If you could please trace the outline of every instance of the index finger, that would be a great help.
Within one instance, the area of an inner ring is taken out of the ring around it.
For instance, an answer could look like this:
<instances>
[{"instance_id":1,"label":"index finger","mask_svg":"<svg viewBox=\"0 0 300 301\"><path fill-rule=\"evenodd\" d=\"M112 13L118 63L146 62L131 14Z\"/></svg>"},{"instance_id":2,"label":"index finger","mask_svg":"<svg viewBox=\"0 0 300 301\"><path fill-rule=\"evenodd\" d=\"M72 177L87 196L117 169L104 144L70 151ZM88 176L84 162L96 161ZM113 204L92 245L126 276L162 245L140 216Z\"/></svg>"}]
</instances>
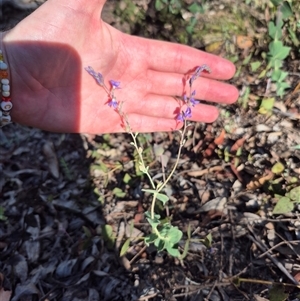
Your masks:
<instances>
[{"instance_id":1,"label":"index finger","mask_svg":"<svg viewBox=\"0 0 300 301\"><path fill-rule=\"evenodd\" d=\"M184 45L153 40L147 40L147 43L142 43L146 49L142 50L146 53L149 68L154 70L166 72L173 72L182 74L186 74L186 72L192 72L196 66L207 64L211 70L210 74L205 73L203 76L221 80L227 80L233 77L236 69L233 63L221 57Z\"/></svg>"}]
</instances>

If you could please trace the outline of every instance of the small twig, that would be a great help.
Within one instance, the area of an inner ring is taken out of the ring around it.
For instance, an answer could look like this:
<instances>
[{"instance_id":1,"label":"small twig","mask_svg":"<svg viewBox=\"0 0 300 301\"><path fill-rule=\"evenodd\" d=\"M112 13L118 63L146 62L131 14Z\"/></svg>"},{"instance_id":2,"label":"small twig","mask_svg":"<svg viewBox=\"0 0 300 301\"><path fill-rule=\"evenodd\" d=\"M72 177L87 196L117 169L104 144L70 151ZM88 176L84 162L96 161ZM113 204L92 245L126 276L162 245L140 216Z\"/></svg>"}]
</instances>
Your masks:
<instances>
[{"instance_id":1,"label":"small twig","mask_svg":"<svg viewBox=\"0 0 300 301\"><path fill-rule=\"evenodd\" d=\"M270 248L265 252L259 255L258 258L262 258L263 257L268 253L269 253L274 249L278 248L279 246L287 244L285 245L287 245L291 248L294 253L298 258L299 260L299 255L297 253L293 248L291 244L294 243L296 244L297 243L299 244L300 243L299 240L295 240L297 241L286 242L288 241L283 241ZM281 239L282 237L276 233L276 235L278 235Z\"/></svg>"},{"instance_id":2,"label":"small twig","mask_svg":"<svg viewBox=\"0 0 300 301\"><path fill-rule=\"evenodd\" d=\"M298 286L299 284L286 269L277 259L273 257L268 253L266 253L266 255L287 277L289 279L293 282L292 283ZM257 245L257 246L261 251L266 252L268 248L266 247L264 243L259 240L261 239L259 239L248 225L248 228L254 237L250 236L252 235L247 235L248 239L250 240ZM255 240L254 238L255 236Z\"/></svg>"},{"instance_id":3,"label":"small twig","mask_svg":"<svg viewBox=\"0 0 300 301\"><path fill-rule=\"evenodd\" d=\"M216 287L217 282L215 281L213 284L213 285L210 290L208 294L205 298L205 300L209 301L210 298L213 292Z\"/></svg>"},{"instance_id":4,"label":"small twig","mask_svg":"<svg viewBox=\"0 0 300 301\"><path fill-rule=\"evenodd\" d=\"M233 263L234 263L233 257L235 245L236 238L235 237L235 231L233 231L233 227L230 227L232 237L232 241L231 246L229 260L229 265L228 272L229 276L232 276ZM234 223L233 218L232 219L232 214L231 210L228 210L229 218L229 220L233 226Z\"/></svg>"},{"instance_id":5,"label":"small twig","mask_svg":"<svg viewBox=\"0 0 300 301\"><path fill-rule=\"evenodd\" d=\"M187 295L191 295L201 290L214 287L220 287L232 285L232 284L229 280L228 282L224 282L216 283L215 282L211 284L210 283L204 284L197 286L193 285L177 286L173 289L175 290L184 289L189 289L189 291L184 293L173 294L173 296L174 298L179 297L183 297Z\"/></svg>"},{"instance_id":6,"label":"small twig","mask_svg":"<svg viewBox=\"0 0 300 301\"><path fill-rule=\"evenodd\" d=\"M138 257L144 252L147 247L148 246L144 246L130 261L129 262L131 266L132 264L137 258Z\"/></svg>"},{"instance_id":7,"label":"small twig","mask_svg":"<svg viewBox=\"0 0 300 301\"><path fill-rule=\"evenodd\" d=\"M156 295L157 297L157 292L156 292L152 294L147 296L141 297L137 300L139 301L147 301L155 297Z\"/></svg>"}]
</instances>

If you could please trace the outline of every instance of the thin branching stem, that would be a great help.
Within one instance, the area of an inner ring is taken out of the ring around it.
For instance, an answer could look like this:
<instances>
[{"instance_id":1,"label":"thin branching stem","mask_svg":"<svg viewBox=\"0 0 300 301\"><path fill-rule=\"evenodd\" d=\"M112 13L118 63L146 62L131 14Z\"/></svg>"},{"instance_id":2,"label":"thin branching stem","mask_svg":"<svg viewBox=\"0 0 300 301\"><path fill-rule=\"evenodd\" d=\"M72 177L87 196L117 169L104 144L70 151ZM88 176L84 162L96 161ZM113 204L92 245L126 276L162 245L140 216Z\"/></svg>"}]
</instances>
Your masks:
<instances>
[{"instance_id":1,"label":"thin branching stem","mask_svg":"<svg viewBox=\"0 0 300 301\"><path fill-rule=\"evenodd\" d=\"M181 154L182 148L184 144L184 139L187 127L187 123L185 119L184 121L184 125L182 133L181 131L181 136L179 149L177 155L176 161L170 173L167 178L161 186L159 186L156 190L158 194L167 184L170 180L174 173L177 168ZM156 200L156 196L154 193L151 205L151 218L153 219L155 214L155 210L154 212Z\"/></svg>"},{"instance_id":2,"label":"thin branching stem","mask_svg":"<svg viewBox=\"0 0 300 301\"><path fill-rule=\"evenodd\" d=\"M142 165L143 171L147 176L150 182L153 189L156 189L155 185L150 174L149 175L148 169L147 169L143 158L142 153L139 148L136 138L138 134L137 133L135 134L131 131L130 130L130 135L131 135L133 140L133 144L138 154L140 161L140 162Z\"/></svg>"}]
</instances>

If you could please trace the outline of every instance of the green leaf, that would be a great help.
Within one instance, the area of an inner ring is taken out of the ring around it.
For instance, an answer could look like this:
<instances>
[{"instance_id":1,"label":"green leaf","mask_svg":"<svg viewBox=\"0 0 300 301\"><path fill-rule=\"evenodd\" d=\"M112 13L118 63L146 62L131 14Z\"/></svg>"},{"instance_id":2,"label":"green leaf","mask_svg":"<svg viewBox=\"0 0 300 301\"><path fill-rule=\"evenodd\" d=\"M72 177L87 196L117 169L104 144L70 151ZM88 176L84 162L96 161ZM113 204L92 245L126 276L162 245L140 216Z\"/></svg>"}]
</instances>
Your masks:
<instances>
[{"instance_id":1,"label":"green leaf","mask_svg":"<svg viewBox=\"0 0 300 301\"><path fill-rule=\"evenodd\" d=\"M271 64L274 69L276 70L281 68L283 64L283 61L276 58L272 58L271 60Z\"/></svg>"},{"instance_id":2,"label":"green leaf","mask_svg":"<svg viewBox=\"0 0 300 301\"><path fill-rule=\"evenodd\" d=\"M146 168L143 163L144 162L139 161L139 170L144 173L147 173L148 171L148 167L149 169L148 165Z\"/></svg>"},{"instance_id":3,"label":"green leaf","mask_svg":"<svg viewBox=\"0 0 300 301\"><path fill-rule=\"evenodd\" d=\"M160 223L160 215L156 214L152 220L151 215L149 212L146 212L145 214L146 218L150 224L152 228L157 228L157 227Z\"/></svg>"},{"instance_id":4,"label":"green leaf","mask_svg":"<svg viewBox=\"0 0 300 301\"><path fill-rule=\"evenodd\" d=\"M248 65L252 57L252 53L251 53L243 60L242 65Z\"/></svg>"},{"instance_id":5,"label":"green leaf","mask_svg":"<svg viewBox=\"0 0 300 301\"><path fill-rule=\"evenodd\" d=\"M198 22L196 18L192 18L192 20L190 21L188 26L186 26L186 30L188 34L192 34L194 30L195 26L197 23Z\"/></svg>"},{"instance_id":6,"label":"green leaf","mask_svg":"<svg viewBox=\"0 0 300 301\"><path fill-rule=\"evenodd\" d=\"M243 147L239 147L236 152L236 157L240 157L242 155Z\"/></svg>"},{"instance_id":7,"label":"green leaf","mask_svg":"<svg viewBox=\"0 0 300 301\"><path fill-rule=\"evenodd\" d=\"M154 194L152 195L163 203L164 206L165 204L169 199L170 198L166 195L161 193L159 193L155 190L151 189L142 189L142 191L147 192L151 194Z\"/></svg>"},{"instance_id":8,"label":"green leaf","mask_svg":"<svg viewBox=\"0 0 300 301\"><path fill-rule=\"evenodd\" d=\"M191 226L190 222L188 226L187 233L188 239L186 240L183 252L180 257L181 260L185 258L188 252L189 248L189 246L191 238Z\"/></svg>"},{"instance_id":9,"label":"green leaf","mask_svg":"<svg viewBox=\"0 0 300 301\"><path fill-rule=\"evenodd\" d=\"M277 82L276 85L276 92L277 96L282 97L283 97L284 93L285 95L285 90L288 88L290 88L290 85L288 83L284 82Z\"/></svg>"},{"instance_id":10,"label":"green leaf","mask_svg":"<svg viewBox=\"0 0 300 301\"><path fill-rule=\"evenodd\" d=\"M165 151L165 149L163 143L159 144L154 144L153 150L156 157L159 157L163 155Z\"/></svg>"},{"instance_id":11,"label":"green leaf","mask_svg":"<svg viewBox=\"0 0 300 301\"><path fill-rule=\"evenodd\" d=\"M270 36L273 40L277 40L281 39L282 35L281 25L280 27L279 24L275 25L276 24L272 21L270 21L268 25L268 31Z\"/></svg>"},{"instance_id":12,"label":"green leaf","mask_svg":"<svg viewBox=\"0 0 300 301\"><path fill-rule=\"evenodd\" d=\"M123 182L126 184L128 184L130 182L131 178L131 176L127 173L126 173L123 178Z\"/></svg>"},{"instance_id":13,"label":"green leaf","mask_svg":"<svg viewBox=\"0 0 300 301\"><path fill-rule=\"evenodd\" d=\"M115 187L112 192L113 192L113 194L117 197L121 198L125 197L126 193L127 192L123 192L122 189L121 189L117 187Z\"/></svg>"},{"instance_id":14,"label":"green leaf","mask_svg":"<svg viewBox=\"0 0 300 301\"><path fill-rule=\"evenodd\" d=\"M156 234L152 233L151 234L145 237L144 241L147 246L151 245L150 244L154 243L154 241L158 239L158 236Z\"/></svg>"},{"instance_id":15,"label":"green leaf","mask_svg":"<svg viewBox=\"0 0 300 301\"><path fill-rule=\"evenodd\" d=\"M241 103L243 108L245 108L245 110L248 106L248 101L250 93L251 92L250 87L246 87L243 94L239 99L239 103Z\"/></svg>"},{"instance_id":16,"label":"green leaf","mask_svg":"<svg viewBox=\"0 0 300 301\"><path fill-rule=\"evenodd\" d=\"M266 70L261 70L263 71L259 74L258 78L264 78L266 76L267 70L265 69Z\"/></svg>"},{"instance_id":17,"label":"green leaf","mask_svg":"<svg viewBox=\"0 0 300 301\"><path fill-rule=\"evenodd\" d=\"M282 71L280 76L278 80L279 81L281 82L284 81L289 74L288 72Z\"/></svg>"},{"instance_id":18,"label":"green leaf","mask_svg":"<svg viewBox=\"0 0 300 301\"><path fill-rule=\"evenodd\" d=\"M154 244L159 252L164 250L165 248L165 241L162 240L158 238L158 240L157 238L154 242Z\"/></svg>"},{"instance_id":19,"label":"green leaf","mask_svg":"<svg viewBox=\"0 0 300 301\"><path fill-rule=\"evenodd\" d=\"M283 41L272 41L269 45L269 53L272 57L273 61L274 59L283 60L288 56L291 49L291 47L284 46L282 42Z\"/></svg>"},{"instance_id":20,"label":"green leaf","mask_svg":"<svg viewBox=\"0 0 300 301\"><path fill-rule=\"evenodd\" d=\"M156 196L156 198L162 202L164 206L166 203L169 199L169 197L167 195L159 193L157 193Z\"/></svg>"},{"instance_id":21,"label":"green leaf","mask_svg":"<svg viewBox=\"0 0 300 301\"><path fill-rule=\"evenodd\" d=\"M271 77L272 81L277 81L275 82L279 81L279 80L282 75L283 71L279 69L280 70L275 70L272 72L272 76Z\"/></svg>"},{"instance_id":22,"label":"green leaf","mask_svg":"<svg viewBox=\"0 0 300 301\"><path fill-rule=\"evenodd\" d=\"M287 195L290 199L298 203L300 203L300 186L293 188Z\"/></svg>"},{"instance_id":23,"label":"green leaf","mask_svg":"<svg viewBox=\"0 0 300 301\"><path fill-rule=\"evenodd\" d=\"M254 62L253 62L250 64L251 68L252 73L253 72L257 71L257 69L261 66L261 62L257 61L256 61Z\"/></svg>"},{"instance_id":24,"label":"green leaf","mask_svg":"<svg viewBox=\"0 0 300 301\"><path fill-rule=\"evenodd\" d=\"M274 164L271 170L274 174L280 174L284 171L285 167L284 166L281 162L276 162L278 163Z\"/></svg>"},{"instance_id":25,"label":"green leaf","mask_svg":"<svg viewBox=\"0 0 300 301\"><path fill-rule=\"evenodd\" d=\"M300 42L295 32L292 28L289 27L288 30L290 37L294 45L297 47L300 45Z\"/></svg>"},{"instance_id":26,"label":"green leaf","mask_svg":"<svg viewBox=\"0 0 300 301\"><path fill-rule=\"evenodd\" d=\"M155 8L157 11L161 11L165 6L162 2L163 1L157 0L155 2Z\"/></svg>"},{"instance_id":27,"label":"green leaf","mask_svg":"<svg viewBox=\"0 0 300 301\"><path fill-rule=\"evenodd\" d=\"M151 214L149 211L146 211L145 214L145 216L151 219L152 219ZM160 220L160 215L158 214L154 214L154 219L156 220Z\"/></svg>"},{"instance_id":28,"label":"green leaf","mask_svg":"<svg viewBox=\"0 0 300 301\"><path fill-rule=\"evenodd\" d=\"M126 253L129 248L130 242L130 238L128 238L123 245L120 252L120 257L121 257L126 254Z\"/></svg>"},{"instance_id":29,"label":"green leaf","mask_svg":"<svg viewBox=\"0 0 300 301\"><path fill-rule=\"evenodd\" d=\"M275 6L279 6L282 2L284 0L271 0L272 4Z\"/></svg>"},{"instance_id":30,"label":"green leaf","mask_svg":"<svg viewBox=\"0 0 300 301\"><path fill-rule=\"evenodd\" d=\"M293 13L292 9L290 5L286 0L281 6L280 10L282 14L282 18L285 19L287 19L293 15Z\"/></svg>"},{"instance_id":31,"label":"green leaf","mask_svg":"<svg viewBox=\"0 0 300 301\"><path fill-rule=\"evenodd\" d=\"M194 2L194 3L189 6L188 9L190 12L194 14L199 13L204 13L204 11L203 6Z\"/></svg>"},{"instance_id":32,"label":"green leaf","mask_svg":"<svg viewBox=\"0 0 300 301\"><path fill-rule=\"evenodd\" d=\"M291 202L290 198L289 198L285 196L281 196L275 195L280 198L279 199L273 210L273 214L283 214L292 212L294 208L294 206L293 202Z\"/></svg>"},{"instance_id":33,"label":"green leaf","mask_svg":"<svg viewBox=\"0 0 300 301\"><path fill-rule=\"evenodd\" d=\"M85 226L83 226L84 234L85 232L86 237L91 238L92 236L91 231Z\"/></svg>"},{"instance_id":34,"label":"green leaf","mask_svg":"<svg viewBox=\"0 0 300 301\"><path fill-rule=\"evenodd\" d=\"M169 231L172 226L171 227L170 223L165 223L160 227L159 234L164 237L165 240L169 240Z\"/></svg>"},{"instance_id":35,"label":"green leaf","mask_svg":"<svg viewBox=\"0 0 300 301\"><path fill-rule=\"evenodd\" d=\"M1 205L0 207L0 221L6 221L7 219L7 218L4 214L5 210Z\"/></svg>"},{"instance_id":36,"label":"green leaf","mask_svg":"<svg viewBox=\"0 0 300 301\"><path fill-rule=\"evenodd\" d=\"M210 232L205 238L204 243L206 247L210 248L212 244L212 235Z\"/></svg>"},{"instance_id":37,"label":"green leaf","mask_svg":"<svg viewBox=\"0 0 300 301\"><path fill-rule=\"evenodd\" d=\"M180 257L180 253L178 249L173 247L174 246L168 245L166 247L167 252L172 256L175 257Z\"/></svg>"},{"instance_id":38,"label":"green leaf","mask_svg":"<svg viewBox=\"0 0 300 301\"><path fill-rule=\"evenodd\" d=\"M181 2L178 0L171 0L169 4L169 11L173 14L178 14L180 12L181 6Z\"/></svg>"},{"instance_id":39,"label":"green leaf","mask_svg":"<svg viewBox=\"0 0 300 301\"><path fill-rule=\"evenodd\" d=\"M283 82L286 78L288 76L288 72L283 71L280 69L278 70L274 70L272 73L271 79L276 82Z\"/></svg>"},{"instance_id":40,"label":"green leaf","mask_svg":"<svg viewBox=\"0 0 300 301\"><path fill-rule=\"evenodd\" d=\"M191 224L189 223L187 231L188 240L192 239L191 238Z\"/></svg>"},{"instance_id":41,"label":"green leaf","mask_svg":"<svg viewBox=\"0 0 300 301\"><path fill-rule=\"evenodd\" d=\"M226 147L224 150L224 160L225 162L229 162L230 160L230 151L229 147Z\"/></svg>"},{"instance_id":42,"label":"green leaf","mask_svg":"<svg viewBox=\"0 0 300 301\"><path fill-rule=\"evenodd\" d=\"M181 260L185 258L187 254L189 249L190 241L188 238L185 243L183 252L180 257Z\"/></svg>"},{"instance_id":43,"label":"green leaf","mask_svg":"<svg viewBox=\"0 0 300 301\"><path fill-rule=\"evenodd\" d=\"M106 224L107 225L102 226L102 233L104 241L107 243L108 247L108 248L112 248L114 244L115 240L115 238L112 227L110 225Z\"/></svg>"},{"instance_id":44,"label":"green leaf","mask_svg":"<svg viewBox=\"0 0 300 301\"><path fill-rule=\"evenodd\" d=\"M280 285L275 285L277 286L272 287L269 292L269 297L270 301L286 301L289 295L288 293L285 293L285 289L284 287Z\"/></svg>"},{"instance_id":45,"label":"green leaf","mask_svg":"<svg viewBox=\"0 0 300 301\"><path fill-rule=\"evenodd\" d=\"M273 108L275 100L275 98L264 98L261 103L260 105L259 112L261 114L266 114L271 112Z\"/></svg>"},{"instance_id":46,"label":"green leaf","mask_svg":"<svg viewBox=\"0 0 300 301\"><path fill-rule=\"evenodd\" d=\"M288 75L288 72L283 72L285 71L281 72L281 75L278 81L282 81L281 82L285 80Z\"/></svg>"},{"instance_id":47,"label":"green leaf","mask_svg":"<svg viewBox=\"0 0 300 301\"><path fill-rule=\"evenodd\" d=\"M183 234L182 231L179 230L178 227L173 227L172 225L172 227L169 231L168 233L169 241L173 243L173 244L177 244L181 239Z\"/></svg>"}]
</instances>

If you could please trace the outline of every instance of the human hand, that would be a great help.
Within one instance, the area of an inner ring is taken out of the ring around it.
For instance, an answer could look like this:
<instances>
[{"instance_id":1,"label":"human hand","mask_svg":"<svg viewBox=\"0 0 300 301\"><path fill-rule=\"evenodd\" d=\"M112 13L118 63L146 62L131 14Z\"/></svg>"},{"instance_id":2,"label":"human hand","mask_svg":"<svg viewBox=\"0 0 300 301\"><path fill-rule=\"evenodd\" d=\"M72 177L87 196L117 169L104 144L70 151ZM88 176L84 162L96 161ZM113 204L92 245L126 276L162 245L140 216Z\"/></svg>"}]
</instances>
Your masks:
<instances>
[{"instance_id":1,"label":"human hand","mask_svg":"<svg viewBox=\"0 0 300 301\"><path fill-rule=\"evenodd\" d=\"M146 39L124 34L99 19L105 0L49 0L15 27L4 35L4 46L11 73L12 101L14 106L11 112L12 119L16 122L50 131L65 132L107 133L124 131L119 115L107 105L107 94L83 68L90 66L102 73L106 81L113 79L121 82L121 89L116 91L117 100L124 102L123 107L133 131L143 132L168 131L181 127L177 122L175 113L178 103L174 96L182 96L184 75L195 67L204 64L210 67L212 73L198 79L192 87L198 91L195 98L227 104L237 101L238 91L234 86L218 81L231 78L235 71L234 65L225 59L182 45ZM218 117L217 107L201 104L194 107L192 121L212 122Z\"/></svg>"}]
</instances>

